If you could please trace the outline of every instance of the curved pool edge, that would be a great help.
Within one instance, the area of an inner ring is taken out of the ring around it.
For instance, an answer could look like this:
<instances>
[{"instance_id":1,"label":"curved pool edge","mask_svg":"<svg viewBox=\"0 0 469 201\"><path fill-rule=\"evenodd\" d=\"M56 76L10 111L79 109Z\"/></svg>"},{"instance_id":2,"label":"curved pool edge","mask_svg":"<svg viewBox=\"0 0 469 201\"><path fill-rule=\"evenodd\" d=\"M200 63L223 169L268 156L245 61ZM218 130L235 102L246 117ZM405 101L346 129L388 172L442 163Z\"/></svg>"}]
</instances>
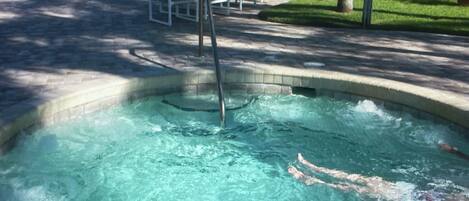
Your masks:
<instances>
[{"instance_id":1,"label":"curved pool edge","mask_svg":"<svg viewBox=\"0 0 469 201\"><path fill-rule=\"evenodd\" d=\"M80 115L130 100L153 95L158 95L181 91L192 93L199 91L206 91L208 86L216 82L214 71L200 70L196 71L172 73L155 76L130 78L114 77L87 83L71 88L66 92L58 93L54 96L44 97L15 105L2 113L10 115L0 121L0 147L5 147L21 131L30 129L38 125L47 125L65 119L70 119ZM224 72L224 81L227 85L246 84L256 85L261 84L308 88L335 91L373 98L414 108L442 118L465 128L469 128L469 101L464 97L460 95L391 80L316 69L303 69L279 67L271 70L231 68ZM256 92L281 93L278 89L255 87L248 90Z\"/></svg>"}]
</instances>

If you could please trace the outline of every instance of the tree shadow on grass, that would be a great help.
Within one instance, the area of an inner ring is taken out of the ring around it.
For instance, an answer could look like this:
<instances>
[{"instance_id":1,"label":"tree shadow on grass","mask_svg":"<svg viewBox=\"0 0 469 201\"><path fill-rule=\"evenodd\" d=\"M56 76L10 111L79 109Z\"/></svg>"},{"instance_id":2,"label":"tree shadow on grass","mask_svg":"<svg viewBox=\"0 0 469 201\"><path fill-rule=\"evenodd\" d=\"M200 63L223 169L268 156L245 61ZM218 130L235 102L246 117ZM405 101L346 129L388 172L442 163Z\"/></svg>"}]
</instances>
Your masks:
<instances>
[{"instance_id":1,"label":"tree shadow on grass","mask_svg":"<svg viewBox=\"0 0 469 201\"><path fill-rule=\"evenodd\" d=\"M431 23L426 23L416 24L412 21L400 21L399 24L384 24L380 25L372 24L371 28L374 29L393 31L393 30L404 31L422 32L439 33L458 35L467 36L469 33L463 28L469 27L469 20L465 21L445 21L441 20L439 21L435 21ZM412 26L404 26L407 24ZM443 27L451 27L450 29Z\"/></svg>"},{"instance_id":2,"label":"tree shadow on grass","mask_svg":"<svg viewBox=\"0 0 469 201\"><path fill-rule=\"evenodd\" d=\"M373 12L378 13L392 14L402 16L412 17L429 19L436 20L460 20L469 21L469 17L450 17L446 16L430 15L421 14L409 13L399 12L386 10L378 9L374 9Z\"/></svg>"},{"instance_id":3,"label":"tree shadow on grass","mask_svg":"<svg viewBox=\"0 0 469 201\"><path fill-rule=\"evenodd\" d=\"M456 1L442 0L398 0L398 1L410 3L414 3L424 5L445 5L454 6L458 6L458 5Z\"/></svg>"},{"instance_id":4,"label":"tree shadow on grass","mask_svg":"<svg viewBox=\"0 0 469 201\"><path fill-rule=\"evenodd\" d=\"M295 4L286 3L264 10L259 13L259 19L284 23L303 25L308 25L341 28L361 28L361 8L355 8L353 13L346 14L335 12L336 6ZM392 30L428 32L469 36L469 32L467 28L468 17L454 17L448 16L420 14L403 12L391 11L380 9L374 9L372 14L388 14L401 16L404 20L396 21L384 21L385 25L375 25L373 21L376 17L372 17L372 25L376 30L382 27L388 30ZM420 22L414 19L405 20L409 18L420 18L428 22ZM438 22L443 20L454 22L445 23ZM448 24L447 28L442 26L446 24ZM390 24L392 23L396 23L396 25Z\"/></svg>"},{"instance_id":5,"label":"tree shadow on grass","mask_svg":"<svg viewBox=\"0 0 469 201\"><path fill-rule=\"evenodd\" d=\"M264 10L259 13L259 19L265 20L269 20L280 21L285 23L289 23L303 25L314 25L331 27L352 28L356 28L361 26L360 21L354 18L350 18L350 14L342 14L338 12L335 6L315 5L289 4L283 4L276 6L276 9ZM325 11L334 12L340 15L332 15L327 13L319 12L313 12L316 11ZM360 12L362 9L355 9L355 11Z\"/></svg>"}]
</instances>

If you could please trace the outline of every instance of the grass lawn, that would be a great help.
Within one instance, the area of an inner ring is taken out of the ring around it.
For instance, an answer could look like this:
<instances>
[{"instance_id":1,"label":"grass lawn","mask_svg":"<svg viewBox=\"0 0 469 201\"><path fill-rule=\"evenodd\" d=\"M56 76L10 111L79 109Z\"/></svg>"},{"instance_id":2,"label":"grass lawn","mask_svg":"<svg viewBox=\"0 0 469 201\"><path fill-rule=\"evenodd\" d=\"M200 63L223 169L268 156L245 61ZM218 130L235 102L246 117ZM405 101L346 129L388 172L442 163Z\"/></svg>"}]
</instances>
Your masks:
<instances>
[{"instance_id":1,"label":"grass lawn","mask_svg":"<svg viewBox=\"0 0 469 201\"><path fill-rule=\"evenodd\" d=\"M457 5L457 0L373 0L372 29L400 30L429 32L462 35L469 36L469 6L464 7ZM277 22L295 24L317 26L355 28L361 27L361 20L363 0L354 0L354 11L346 14L335 12L337 0L290 0L288 3L276 6L263 10L259 15L260 19Z\"/></svg>"}]
</instances>

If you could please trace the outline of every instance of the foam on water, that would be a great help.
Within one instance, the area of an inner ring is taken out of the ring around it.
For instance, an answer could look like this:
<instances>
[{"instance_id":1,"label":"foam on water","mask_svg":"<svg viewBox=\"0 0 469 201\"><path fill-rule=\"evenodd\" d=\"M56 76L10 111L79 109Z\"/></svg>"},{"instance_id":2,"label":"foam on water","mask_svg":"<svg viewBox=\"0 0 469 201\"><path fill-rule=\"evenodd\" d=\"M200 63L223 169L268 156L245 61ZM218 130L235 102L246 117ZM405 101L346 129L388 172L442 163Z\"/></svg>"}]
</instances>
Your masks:
<instances>
[{"instance_id":1,"label":"foam on water","mask_svg":"<svg viewBox=\"0 0 469 201\"><path fill-rule=\"evenodd\" d=\"M55 192L49 192L46 187L38 185L39 186L25 187L25 186L22 182L17 179L13 179L9 181L9 183L11 188L5 191L1 187L2 191L2 200L7 200L30 201L61 201L68 200L63 196L57 196Z\"/></svg>"},{"instance_id":2,"label":"foam on water","mask_svg":"<svg viewBox=\"0 0 469 201\"><path fill-rule=\"evenodd\" d=\"M356 106L355 105L354 109L359 112L373 113L379 116L384 116L384 112L376 106L376 105L373 101L369 100L360 100Z\"/></svg>"},{"instance_id":3,"label":"foam on water","mask_svg":"<svg viewBox=\"0 0 469 201\"><path fill-rule=\"evenodd\" d=\"M369 100L360 100L356 106L354 108L355 111L361 113L367 113L371 114L376 115L381 118L388 120L392 120L393 118L392 116L383 111L383 109L379 108L373 101Z\"/></svg>"},{"instance_id":4,"label":"foam on water","mask_svg":"<svg viewBox=\"0 0 469 201\"><path fill-rule=\"evenodd\" d=\"M89 115L77 120L39 130L33 134L20 136L18 144L11 152L0 158L0 197L4 200L368 200L370 196L341 191L324 185L307 186L291 177L286 170L289 165L294 165L311 174L295 160L297 152L302 152L307 159L321 166L369 176L378 176L390 182L403 182L416 187L414 199L418 200L428 194L443 197L464 192L469 185L464 178L469 178L469 170L467 162L439 150L435 143L441 140L459 147L461 151L468 152L469 144L466 138L445 126L414 118L410 115L388 111L369 100L364 100L357 103L335 100L325 97L310 98L297 95L287 96L260 96L245 108L227 113L227 128L219 129L218 113L182 111L162 102L162 98L156 97ZM202 103L215 100L213 96L192 97ZM321 178L328 182L339 182L331 178Z\"/></svg>"}]
</instances>

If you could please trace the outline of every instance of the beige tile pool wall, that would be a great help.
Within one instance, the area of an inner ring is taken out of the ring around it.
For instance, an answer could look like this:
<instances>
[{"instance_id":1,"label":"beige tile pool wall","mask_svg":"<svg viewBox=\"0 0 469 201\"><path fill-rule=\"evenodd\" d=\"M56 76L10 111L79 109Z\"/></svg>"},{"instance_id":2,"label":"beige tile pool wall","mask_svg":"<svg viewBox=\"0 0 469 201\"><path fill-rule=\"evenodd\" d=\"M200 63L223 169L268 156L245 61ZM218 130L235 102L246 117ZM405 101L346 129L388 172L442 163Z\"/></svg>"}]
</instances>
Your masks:
<instances>
[{"instance_id":1,"label":"beige tile pool wall","mask_svg":"<svg viewBox=\"0 0 469 201\"><path fill-rule=\"evenodd\" d=\"M387 107L392 109L413 111L411 113L417 113L421 116L428 113L450 121L466 128L469 128L469 103L465 97L454 94L395 81L378 78L367 77L335 72L319 70L283 68L276 71L259 71L247 75L242 72L228 72L226 82L256 82L278 84L297 87L312 88L324 91L326 90L373 98L377 100L385 101ZM262 79L258 74L263 74Z\"/></svg>"},{"instance_id":2,"label":"beige tile pool wall","mask_svg":"<svg viewBox=\"0 0 469 201\"><path fill-rule=\"evenodd\" d=\"M404 111L407 106L417 109L407 111L419 114L417 111L434 115L469 129L469 104L463 97L417 86L394 81L320 70L284 68L278 68L278 70L257 70L235 69L223 73L227 91L231 93L291 93L291 87L315 88L319 92L342 98L348 94L368 97L391 103L387 105ZM95 84L91 82L70 91L74 93L59 93L54 97L46 97L13 107L1 114L6 116L0 124L0 147L7 147L11 139L23 130L43 125L49 125L62 120L71 119L87 113L113 105L147 96L164 94L181 91L185 93L198 93L210 91L216 92L214 86L216 79L214 73L210 71L199 71L148 77L127 79L123 78L113 78L109 80L101 80Z\"/></svg>"}]
</instances>

